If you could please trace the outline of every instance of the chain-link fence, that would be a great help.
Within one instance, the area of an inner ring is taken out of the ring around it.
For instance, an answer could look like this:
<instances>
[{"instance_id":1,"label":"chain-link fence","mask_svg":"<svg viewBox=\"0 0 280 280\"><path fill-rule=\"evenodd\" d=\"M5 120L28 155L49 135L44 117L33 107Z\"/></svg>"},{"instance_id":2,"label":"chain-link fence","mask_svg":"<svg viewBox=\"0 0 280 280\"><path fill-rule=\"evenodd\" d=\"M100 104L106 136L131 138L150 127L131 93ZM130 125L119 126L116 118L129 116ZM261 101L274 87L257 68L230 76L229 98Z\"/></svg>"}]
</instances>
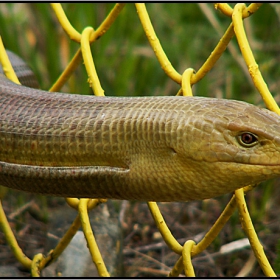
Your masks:
<instances>
[{"instance_id":1,"label":"chain-link fence","mask_svg":"<svg viewBox=\"0 0 280 280\"><path fill-rule=\"evenodd\" d=\"M210 55L202 66L195 71L191 68L185 69L181 75L173 66L162 47L144 4L134 4L145 34L158 61L158 65L173 82L177 83L180 87L177 95L192 96L192 86L197 83L215 67L216 63L228 47L230 52L238 52L233 47L229 47L232 38L236 37L243 58L247 66L248 72L253 84L259 92L268 108L279 114L279 109L264 80L249 44L244 27L244 22L250 17L254 17L255 12L261 13L262 3L248 5L242 4L236 4L233 8L226 4L216 4L212 6L226 17L231 18L231 22L225 32L218 30L221 36L217 45L213 51L209 50ZM236 190L230 201L212 227L198 243L192 240L186 240L183 246L174 238L159 209L156 202L147 202L153 218L167 246L179 256L168 276L178 276L183 270L186 276L196 276L192 263L192 258L202 252L213 242L233 213L236 208L238 209L242 226L249 240L253 252L265 275L270 276L276 276L267 258L263 248L254 229L244 197L244 193L253 188L249 186L243 189ZM44 268L60 256L80 227L82 227L92 259L97 268L100 276L109 276L106 266L106 261L102 258L89 221L88 211L102 203L106 200L90 199L66 198L67 203L78 211L78 216L55 248L46 256L40 253L36 255L31 259L27 257L19 246L1 206L0 213L1 227L14 254L21 264L31 270L32 276L39 276ZM95 43L97 39L101 40L108 30L125 8L125 4L116 4L97 29L86 26L80 34L72 25L60 4L51 4L54 13L69 39L77 43L77 51L49 91L60 91L78 66L84 63L88 76L88 81L95 95L100 96L105 94L98 76L98 68L95 64L95 55L91 51L90 45ZM4 47L0 48L2 64L9 68L7 60L4 56ZM211 19L212 12L207 10ZM210 8L206 5L205 10ZM184 28L192 28L187 26Z\"/></svg>"}]
</instances>

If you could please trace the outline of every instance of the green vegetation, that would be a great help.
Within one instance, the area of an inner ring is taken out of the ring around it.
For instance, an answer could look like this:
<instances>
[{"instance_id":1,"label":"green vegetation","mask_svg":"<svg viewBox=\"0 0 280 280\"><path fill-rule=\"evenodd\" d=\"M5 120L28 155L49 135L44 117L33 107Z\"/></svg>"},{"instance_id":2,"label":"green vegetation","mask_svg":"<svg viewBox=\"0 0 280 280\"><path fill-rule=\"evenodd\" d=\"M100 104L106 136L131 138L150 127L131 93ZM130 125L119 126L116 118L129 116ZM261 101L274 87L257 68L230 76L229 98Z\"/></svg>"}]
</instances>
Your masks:
<instances>
[{"instance_id":1,"label":"green vegetation","mask_svg":"<svg viewBox=\"0 0 280 280\"><path fill-rule=\"evenodd\" d=\"M92 45L92 53L101 83L107 95L127 96L148 95L174 95L180 87L167 77L158 63L145 35L133 4L127 4L109 31ZM31 65L39 79L42 88L47 89L53 83L79 47L77 43L70 41L61 28L49 4L43 3L31 4L0 4L0 30L6 47L20 55ZM160 4L148 3L147 7L152 23L166 53L176 70L181 73L187 68L192 67L197 71L207 58L232 20L223 15L210 4L201 5L195 4ZM279 22L277 6L273 4L265 4L251 17L245 20L247 32L255 56L266 81L274 94L277 94L279 70L278 65L278 34ZM195 95L212 96L241 99L254 103L260 103L260 98L248 77L241 69L237 62L236 58L226 51L213 70L201 81L193 87ZM67 16L74 27L80 32L87 26L97 28L115 4L110 3L94 4L87 3L79 4L62 4ZM87 81L87 75L82 64L74 77L64 91L90 93ZM207 16L214 17L217 25L215 29L208 20ZM235 37L231 43L240 55L239 49Z\"/></svg>"}]
</instances>

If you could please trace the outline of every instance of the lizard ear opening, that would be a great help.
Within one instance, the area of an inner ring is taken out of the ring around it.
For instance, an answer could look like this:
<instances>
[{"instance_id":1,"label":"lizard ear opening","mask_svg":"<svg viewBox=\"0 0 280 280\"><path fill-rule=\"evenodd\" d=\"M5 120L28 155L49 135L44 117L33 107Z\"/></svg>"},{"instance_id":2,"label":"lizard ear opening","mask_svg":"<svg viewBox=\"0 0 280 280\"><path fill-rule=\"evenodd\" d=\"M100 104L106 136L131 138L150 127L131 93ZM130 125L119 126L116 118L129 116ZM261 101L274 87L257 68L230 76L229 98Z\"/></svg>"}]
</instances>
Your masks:
<instances>
[{"instance_id":1,"label":"lizard ear opening","mask_svg":"<svg viewBox=\"0 0 280 280\"><path fill-rule=\"evenodd\" d=\"M238 136L237 134L237 139L238 143L244 147L248 147L247 148L255 146L257 143L258 145L258 137L254 134L250 132L241 132Z\"/></svg>"}]
</instances>

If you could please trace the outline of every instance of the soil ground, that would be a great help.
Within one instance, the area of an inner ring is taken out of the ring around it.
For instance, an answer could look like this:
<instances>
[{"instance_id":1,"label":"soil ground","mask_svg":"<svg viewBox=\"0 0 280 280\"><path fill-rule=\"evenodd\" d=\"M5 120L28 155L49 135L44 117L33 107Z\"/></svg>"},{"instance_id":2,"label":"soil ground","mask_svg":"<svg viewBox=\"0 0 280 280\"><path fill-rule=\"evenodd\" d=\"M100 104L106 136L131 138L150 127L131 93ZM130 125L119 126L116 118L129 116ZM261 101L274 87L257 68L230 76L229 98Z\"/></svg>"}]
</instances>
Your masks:
<instances>
[{"instance_id":1,"label":"soil ground","mask_svg":"<svg viewBox=\"0 0 280 280\"><path fill-rule=\"evenodd\" d=\"M123 232L123 276L129 277L144 277L166 276L180 257L167 247L159 233L150 213L147 204L142 202L112 201L120 215L120 219ZM60 207L65 207L65 202L63 198L37 196L9 190L2 202L10 224L23 251L30 259L34 254L45 252L49 232L48 213L55 211ZM237 240L241 240L246 237L239 221L237 209L215 241L201 254L193 258L193 263L196 276L201 277L230 277L238 275L257 277L265 276L258 264L254 259L251 248L247 246L224 255L220 250L222 246ZM182 203L159 203L160 210L167 224L175 238L182 244L189 239L199 239L208 231L223 210L232 195L228 194L222 197L207 200ZM266 254L276 273L280 266L277 250L280 235L279 180L275 180L266 185L261 185L246 195L246 199L253 223ZM0 230L0 263L1 267L11 266L17 268L21 277L30 276L30 272L24 270L14 256L5 239L4 234ZM63 221L63 213L59 216ZM243 273L247 267L249 272ZM93 210L89 215L95 215Z\"/></svg>"}]
</instances>

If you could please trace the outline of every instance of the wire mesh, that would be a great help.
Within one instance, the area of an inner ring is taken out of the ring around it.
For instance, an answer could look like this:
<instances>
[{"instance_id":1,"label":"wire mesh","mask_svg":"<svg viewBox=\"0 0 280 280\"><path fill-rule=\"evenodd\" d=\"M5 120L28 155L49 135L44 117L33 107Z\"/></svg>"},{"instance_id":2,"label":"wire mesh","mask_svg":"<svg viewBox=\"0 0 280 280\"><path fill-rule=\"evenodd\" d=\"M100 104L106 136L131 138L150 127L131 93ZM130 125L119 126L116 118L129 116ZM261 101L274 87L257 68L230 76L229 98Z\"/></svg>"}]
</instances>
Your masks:
<instances>
[{"instance_id":1,"label":"wire mesh","mask_svg":"<svg viewBox=\"0 0 280 280\"><path fill-rule=\"evenodd\" d=\"M234 36L236 36L242 55L254 85L261 95L267 107L271 110L279 114L279 109L264 80L255 59L246 35L243 21L254 14L262 5L261 3L247 5L243 4L236 4L233 9L228 5L219 3L212 6L226 16L232 19L231 23L215 48L201 67L196 72L191 68L186 69L181 75L172 65L161 45L150 19L145 4L134 4L144 31L159 64L167 76L181 87L177 95L192 96L192 85L197 83L212 69L223 54ZM182 247L172 234L155 202L147 202L153 218L157 227L168 247L178 255L178 260L168 275L172 277L177 276L184 270L185 275L192 277L196 275L192 264L192 257L202 252L213 242L233 213L236 207L239 211L243 228L249 240L255 256L265 275L270 276L276 276L270 264L254 229L244 197L244 193L253 187L249 186L245 188L237 190L226 207L212 227L198 243L188 239ZM92 209L102 203L106 203L107 200L66 198L69 205L77 210L79 214L57 246L45 256L40 253L29 259L22 251L10 227L2 207L0 204L0 225L13 252L19 262L31 271L32 276L40 276L42 269L57 259L70 242L78 229L82 227L93 261L96 266L100 276L109 276L106 266L98 248L88 217L88 210ZM121 13L125 7L124 3L116 4L97 29L90 27L85 27L81 33L76 30L68 19L60 3L50 4L58 20L69 39L77 43L78 47L76 53L51 88L50 91L59 91L80 64L84 63L88 76L88 82L95 95L100 96L105 95L99 80L90 45L105 34ZM0 40L0 59L6 71L7 76L13 81L18 82L6 55L2 40Z\"/></svg>"}]
</instances>

